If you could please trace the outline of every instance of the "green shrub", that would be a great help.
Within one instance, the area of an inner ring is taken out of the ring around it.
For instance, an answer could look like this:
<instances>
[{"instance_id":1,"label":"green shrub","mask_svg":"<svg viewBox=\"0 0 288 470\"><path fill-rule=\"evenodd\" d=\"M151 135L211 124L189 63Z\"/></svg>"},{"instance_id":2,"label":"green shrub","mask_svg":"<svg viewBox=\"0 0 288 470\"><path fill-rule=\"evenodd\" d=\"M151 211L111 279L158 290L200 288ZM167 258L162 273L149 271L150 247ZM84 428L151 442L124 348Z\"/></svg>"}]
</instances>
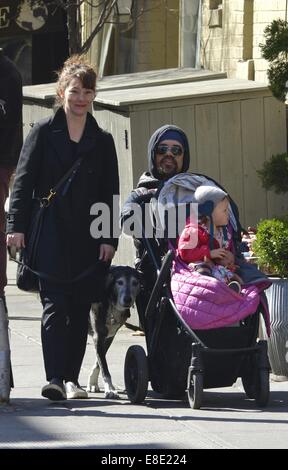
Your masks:
<instances>
[{"instance_id":1,"label":"green shrub","mask_svg":"<svg viewBox=\"0 0 288 470\"><path fill-rule=\"evenodd\" d=\"M288 156L287 152L282 154L272 155L271 159L265 162L264 163L262 169L258 170L257 173L262 183L263 187L267 190L274 190L276 194L284 193L288 192Z\"/></svg>"},{"instance_id":2,"label":"green shrub","mask_svg":"<svg viewBox=\"0 0 288 470\"><path fill-rule=\"evenodd\" d=\"M253 252L258 259L257 262L260 268L269 274L281 277L288 277L288 219L267 219L260 221L257 227L257 238L253 245Z\"/></svg>"},{"instance_id":3,"label":"green shrub","mask_svg":"<svg viewBox=\"0 0 288 470\"><path fill-rule=\"evenodd\" d=\"M267 70L267 74L269 82L269 87L274 96L280 101L285 102L286 98L287 89L286 88L286 83L288 80L288 63L277 63L275 64L271 64Z\"/></svg>"},{"instance_id":4,"label":"green shrub","mask_svg":"<svg viewBox=\"0 0 288 470\"><path fill-rule=\"evenodd\" d=\"M276 98L284 102L286 98L286 83L288 80L288 23L286 20L278 19L272 21L264 30L264 34L265 42L262 44L258 44L262 53L262 57L270 63L267 71L271 91Z\"/></svg>"},{"instance_id":5,"label":"green shrub","mask_svg":"<svg viewBox=\"0 0 288 470\"><path fill-rule=\"evenodd\" d=\"M278 60L287 61L288 45L288 24L286 20L279 18L280 19L275 19L269 24L265 27L264 32L265 44L260 44L260 48L263 56L266 60L272 62Z\"/></svg>"}]
</instances>

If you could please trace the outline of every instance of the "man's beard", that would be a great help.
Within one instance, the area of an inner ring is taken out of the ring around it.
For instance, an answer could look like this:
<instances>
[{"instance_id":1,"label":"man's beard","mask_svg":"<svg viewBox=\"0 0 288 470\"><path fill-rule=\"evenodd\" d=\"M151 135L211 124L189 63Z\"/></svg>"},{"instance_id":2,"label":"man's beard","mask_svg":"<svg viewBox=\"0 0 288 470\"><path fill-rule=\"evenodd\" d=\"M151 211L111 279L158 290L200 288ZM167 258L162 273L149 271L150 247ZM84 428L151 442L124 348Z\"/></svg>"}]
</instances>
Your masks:
<instances>
[{"instance_id":1,"label":"man's beard","mask_svg":"<svg viewBox=\"0 0 288 470\"><path fill-rule=\"evenodd\" d=\"M159 174L163 176L174 176L178 171L177 163L173 158L169 157L164 157L157 168ZM166 160L168 162L169 160L170 165L168 166L165 165Z\"/></svg>"}]
</instances>

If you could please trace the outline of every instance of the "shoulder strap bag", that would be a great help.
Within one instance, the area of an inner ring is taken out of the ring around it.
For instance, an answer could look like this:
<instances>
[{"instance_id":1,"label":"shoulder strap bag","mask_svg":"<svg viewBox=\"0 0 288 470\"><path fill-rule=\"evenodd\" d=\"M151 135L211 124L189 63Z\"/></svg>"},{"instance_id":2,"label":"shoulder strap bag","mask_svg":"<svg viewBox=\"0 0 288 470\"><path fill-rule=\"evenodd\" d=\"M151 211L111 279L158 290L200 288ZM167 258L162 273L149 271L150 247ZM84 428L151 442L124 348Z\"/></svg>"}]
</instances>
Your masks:
<instances>
[{"instance_id":1,"label":"shoulder strap bag","mask_svg":"<svg viewBox=\"0 0 288 470\"><path fill-rule=\"evenodd\" d=\"M39 199L39 208L33 219L31 226L26 238L26 247L21 250L19 260L11 255L11 251L8 247L10 258L17 263L16 283L18 288L24 291L33 292L39 292L39 278L52 282L66 283L72 281L62 281L42 272L35 271L34 269L36 258L37 248L41 232L45 212L57 195L61 187L66 183L62 193L66 193L74 177L77 172L82 161L82 157L79 157L73 165L50 191L47 196ZM80 280L92 272L96 268L92 266L73 281Z\"/></svg>"}]
</instances>

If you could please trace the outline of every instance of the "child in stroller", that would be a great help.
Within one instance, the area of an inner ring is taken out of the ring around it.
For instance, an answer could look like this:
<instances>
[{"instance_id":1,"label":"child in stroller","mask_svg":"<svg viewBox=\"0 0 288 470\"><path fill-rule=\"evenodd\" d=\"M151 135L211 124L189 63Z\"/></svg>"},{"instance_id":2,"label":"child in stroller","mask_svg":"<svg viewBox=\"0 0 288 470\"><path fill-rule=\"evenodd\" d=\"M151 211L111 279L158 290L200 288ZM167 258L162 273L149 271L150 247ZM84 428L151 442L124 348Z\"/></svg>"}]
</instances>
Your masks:
<instances>
[{"instance_id":1,"label":"child in stroller","mask_svg":"<svg viewBox=\"0 0 288 470\"><path fill-rule=\"evenodd\" d=\"M194 196L194 200L198 205L198 220L195 221L193 217L188 217L185 227L179 238L178 245L178 251L180 258L196 271L200 274L212 276L221 281L226 283L231 288L240 294L241 290L242 278L236 273L238 266L234 264L235 258L233 253L232 236L227 226L229 219L229 205L228 194L218 187L207 185L202 185L196 189Z\"/></svg>"}]
</instances>

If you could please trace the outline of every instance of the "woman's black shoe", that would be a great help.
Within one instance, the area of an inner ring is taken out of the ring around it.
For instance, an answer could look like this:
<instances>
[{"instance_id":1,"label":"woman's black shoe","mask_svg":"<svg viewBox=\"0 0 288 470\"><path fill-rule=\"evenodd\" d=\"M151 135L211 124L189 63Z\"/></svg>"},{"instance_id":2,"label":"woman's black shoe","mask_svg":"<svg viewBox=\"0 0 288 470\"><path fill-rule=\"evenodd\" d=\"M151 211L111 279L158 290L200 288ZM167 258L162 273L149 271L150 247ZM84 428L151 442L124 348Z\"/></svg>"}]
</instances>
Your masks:
<instances>
[{"instance_id":1,"label":"woman's black shoe","mask_svg":"<svg viewBox=\"0 0 288 470\"><path fill-rule=\"evenodd\" d=\"M42 396L52 401L57 401L66 400L67 398L66 394L65 387L62 380L56 378L51 380L49 384L44 386L42 389Z\"/></svg>"}]
</instances>

